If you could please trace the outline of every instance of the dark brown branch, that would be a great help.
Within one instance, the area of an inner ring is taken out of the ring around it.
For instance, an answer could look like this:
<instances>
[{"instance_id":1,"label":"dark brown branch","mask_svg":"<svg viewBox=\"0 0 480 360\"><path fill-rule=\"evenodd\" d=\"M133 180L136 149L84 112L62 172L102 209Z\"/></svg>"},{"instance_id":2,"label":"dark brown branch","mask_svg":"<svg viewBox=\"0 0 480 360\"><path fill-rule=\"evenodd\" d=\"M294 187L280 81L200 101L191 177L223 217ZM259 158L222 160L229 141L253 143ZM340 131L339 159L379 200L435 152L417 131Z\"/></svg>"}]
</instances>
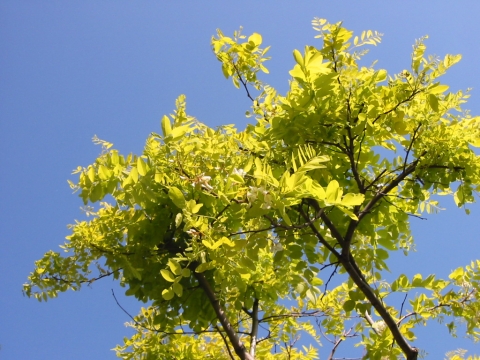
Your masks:
<instances>
[{"instance_id":1,"label":"dark brown branch","mask_svg":"<svg viewBox=\"0 0 480 360\"><path fill-rule=\"evenodd\" d=\"M383 175L387 170L388 169L383 169L385 170L382 170L380 174L376 176L374 180L368 185L365 187L365 191L367 191L370 187L374 186L375 183L379 180L380 180Z\"/></svg>"},{"instance_id":2,"label":"dark brown branch","mask_svg":"<svg viewBox=\"0 0 480 360\"><path fill-rule=\"evenodd\" d=\"M406 360L416 360L418 355L418 350L410 346L400 331L395 321L381 301L376 295L373 290L365 280L364 275L360 273L353 257L349 257L348 261L346 261L342 254L340 260L345 269L359 289L366 297L381 317L391 332L393 337L406 356Z\"/></svg>"},{"instance_id":3,"label":"dark brown branch","mask_svg":"<svg viewBox=\"0 0 480 360\"><path fill-rule=\"evenodd\" d=\"M241 235L251 233L257 233L267 231L274 229L275 229L276 226L273 225L267 228L260 229L254 230L247 230L234 233L229 234L228 237L234 236L237 235Z\"/></svg>"},{"instance_id":4,"label":"dark brown branch","mask_svg":"<svg viewBox=\"0 0 480 360\"><path fill-rule=\"evenodd\" d=\"M337 271L338 267L339 267L339 263L337 263L334 269L330 275L326 283L325 282L325 287L324 294L322 296L322 300L325 295L327 291L328 287L329 284L331 280Z\"/></svg>"},{"instance_id":5,"label":"dark brown branch","mask_svg":"<svg viewBox=\"0 0 480 360\"><path fill-rule=\"evenodd\" d=\"M399 314L399 317L402 318L402 314L405 302L407 298L408 294L409 293L406 293L404 298L402 302ZM397 322L397 327L399 324L399 322Z\"/></svg>"},{"instance_id":6,"label":"dark brown branch","mask_svg":"<svg viewBox=\"0 0 480 360\"><path fill-rule=\"evenodd\" d=\"M344 137L345 146L347 150L346 154L349 160L351 169L358 188L360 193L364 194L365 192L364 184L360 177L357 167L357 164L354 157L354 139L352 136L350 127L347 127L347 131L349 140L349 144L347 145L346 137L345 139Z\"/></svg>"},{"instance_id":7,"label":"dark brown branch","mask_svg":"<svg viewBox=\"0 0 480 360\"><path fill-rule=\"evenodd\" d=\"M308 227L321 217L322 214L324 209L320 209L317 205L316 211L318 208L318 210L314 218L310 219L309 219L308 215L305 219L308 221L303 224L297 225L285 225L277 223L274 219L267 215L263 215L263 217L267 219L271 222L272 226L272 229L277 228L285 229L286 230L303 229L306 227ZM300 206L297 210L303 216L304 216L302 213L303 211Z\"/></svg>"},{"instance_id":8,"label":"dark brown branch","mask_svg":"<svg viewBox=\"0 0 480 360\"><path fill-rule=\"evenodd\" d=\"M403 180L409 175L414 172L421 157L425 155L427 151L424 151L419 157L418 159L411 163L408 167L386 186L372 198L366 206L362 209L358 215L358 219L357 224L360 222L373 206L379 201L394 188ZM350 232L347 232L346 239L349 234L353 236L353 234L354 227Z\"/></svg>"},{"instance_id":9,"label":"dark brown branch","mask_svg":"<svg viewBox=\"0 0 480 360\"><path fill-rule=\"evenodd\" d=\"M408 157L414 142L416 140L416 136L422 124L420 123L414 131L410 143L406 152L403 168L405 172L405 168L408 161Z\"/></svg>"},{"instance_id":10,"label":"dark brown branch","mask_svg":"<svg viewBox=\"0 0 480 360\"><path fill-rule=\"evenodd\" d=\"M372 122L373 124L382 116L389 114L389 113L394 111L401 105L413 99L417 94L421 92L421 90L414 90L410 95L410 96L405 99L401 101L397 104L391 109L385 112L378 115L377 116Z\"/></svg>"},{"instance_id":11,"label":"dark brown branch","mask_svg":"<svg viewBox=\"0 0 480 360\"><path fill-rule=\"evenodd\" d=\"M133 316L121 306L114 293L113 289L111 289L113 296L118 307L133 321L135 325L149 331L166 335L174 336L189 335L198 335L204 333L219 333L223 338L223 335L219 329L215 330L207 330L211 325L210 323L205 330L195 331L184 331L181 323L180 325L179 325L183 332L173 331L171 332L159 330L154 328L150 328L135 320L134 316Z\"/></svg>"},{"instance_id":12,"label":"dark brown branch","mask_svg":"<svg viewBox=\"0 0 480 360\"><path fill-rule=\"evenodd\" d=\"M332 146L337 148L341 150L341 153L346 154L347 154L347 150L340 145L341 144L326 141L316 142L318 141L309 140L304 141L309 144L322 144Z\"/></svg>"},{"instance_id":13,"label":"dark brown branch","mask_svg":"<svg viewBox=\"0 0 480 360\"><path fill-rule=\"evenodd\" d=\"M344 330L343 336L338 339L335 343L327 360L331 360L335 359L333 357L338 347L343 340L342 337L347 338L350 333L351 332L353 328L350 328L346 333Z\"/></svg>"},{"instance_id":14,"label":"dark brown branch","mask_svg":"<svg viewBox=\"0 0 480 360\"><path fill-rule=\"evenodd\" d=\"M429 165L425 167L429 169L437 169L435 168L444 169L450 169L450 168L456 171L462 170L466 169L464 167L456 166L451 167L446 165ZM422 166L421 168L423 168Z\"/></svg>"},{"instance_id":15,"label":"dark brown branch","mask_svg":"<svg viewBox=\"0 0 480 360\"><path fill-rule=\"evenodd\" d=\"M407 212L399 207L395 204L389 200L388 199L389 194L385 194L385 196L384 200L391 205L395 207L398 211L402 212L407 215L413 217L417 218L421 220L427 220L427 219L418 215L411 213Z\"/></svg>"},{"instance_id":16,"label":"dark brown branch","mask_svg":"<svg viewBox=\"0 0 480 360\"><path fill-rule=\"evenodd\" d=\"M263 318L259 320L259 323L262 323L284 318L294 318L315 317L319 317L324 315L324 313L320 311L314 311L310 312L294 312L286 314L275 315L271 315Z\"/></svg>"},{"instance_id":17,"label":"dark brown branch","mask_svg":"<svg viewBox=\"0 0 480 360\"><path fill-rule=\"evenodd\" d=\"M315 226L312 220L311 222L307 214L300 208L300 212L301 214L307 222L314 234L320 242L323 245L331 252L340 260L340 253L326 241Z\"/></svg>"},{"instance_id":18,"label":"dark brown branch","mask_svg":"<svg viewBox=\"0 0 480 360\"><path fill-rule=\"evenodd\" d=\"M349 253L349 246L353 237L354 232L358 224L367 213L387 194L416 169L419 159L417 159L407 167L393 180L371 199L358 215L358 220L351 220L344 239L342 254L340 254L332 247L328 244L320 233L312 223L310 227L321 244L325 245L337 258L360 290L366 297L381 317L390 330L393 337L406 356L407 360L416 360L418 355L418 350L410 346L399 330L395 321L381 301L370 286L353 258ZM300 209L305 219L308 220L308 216ZM423 152L419 158L424 155L427 152Z\"/></svg>"},{"instance_id":19,"label":"dark brown branch","mask_svg":"<svg viewBox=\"0 0 480 360\"><path fill-rule=\"evenodd\" d=\"M198 282L201 287L208 298L214 310L217 317L226 333L229 340L234 349L234 350L237 355L242 360L255 360L247 351L244 345L233 328L225 312L222 308L219 300L216 296L213 290L208 281L205 277L203 273L194 272L198 264L194 262L189 266Z\"/></svg>"},{"instance_id":20,"label":"dark brown branch","mask_svg":"<svg viewBox=\"0 0 480 360\"><path fill-rule=\"evenodd\" d=\"M472 289L471 291L466 294L465 294L464 298L459 301L460 304L465 305L465 302L466 303L471 300L471 296L475 294L476 290ZM444 303L440 303L430 308L426 309L426 311L433 311L443 307L450 307L453 305ZM413 316L418 315L418 313L414 311L403 316L397 321L397 326L399 326L403 321L409 317Z\"/></svg>"},{"instance_id":21,"label":"dark brown branch","mask_svg":"<svg viewBox=\"0 0 480 360\"><path fill-rule=\"evenodd\" d=\"M135 324L136 325L140 327L145 328L148 330L152 330L145 327L145 326L135 320L135 318L122 307L118 301L114 293L113 289L111 289L112 293L112 297L113 296L116 303L119 308L132 320Z\"/></svg>"},{"instance_id":22,"label":"dark brown branch","mask_svg":"<svg viewBox=\"0 0 480 360\"><path fill-rule=\"evenodd\" d=\"M235 63L232 60L232 64L235 70L237 76L239 80L242 84L246 91L248 99L249 98L253 103L254 101L254 100L252 96L251 96L247 86L247 84L243 79Z\"/></svg>"},{"instance_id":23,"label":"dark brown branch","mask_svg":"<svg viewBox=\"0 0 480 360\"><path fill-rule=\"evenodd\" d=\"M258 333L259 320L258 318L259 304L259 300L255 298L253 305L253 307L251 313L252 320L251 341L250 350L249 354L254 358L255 358L256 347L257 343Z\"/></svg>"}]
</instances>

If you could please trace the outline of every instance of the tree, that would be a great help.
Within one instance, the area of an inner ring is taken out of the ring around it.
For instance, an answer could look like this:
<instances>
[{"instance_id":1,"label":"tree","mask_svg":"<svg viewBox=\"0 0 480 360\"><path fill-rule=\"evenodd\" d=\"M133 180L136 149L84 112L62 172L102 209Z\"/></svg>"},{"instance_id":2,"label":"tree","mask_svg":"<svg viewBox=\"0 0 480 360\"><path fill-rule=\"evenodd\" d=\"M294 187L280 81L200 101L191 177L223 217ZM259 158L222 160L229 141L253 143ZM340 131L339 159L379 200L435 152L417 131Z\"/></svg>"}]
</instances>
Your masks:
<instances>
[{"instance_id":1,"label":"tree","mask_svg":"<svg viewBox=\"0 0 480 360\"><path fill-rule=\"evenodd\" d=\"M447 280L418 274L411 278L401 274L392 282L383 281L390 252L409 252L414 245L409 226L410 218L437 211L440 197L451 195L459 207L474 201L474 192L480 190L480 158L471 147L480 147L480 119L461 109L469 93L452 93L437 79L459 60L461 55L425 58L425 37L415 42L410 70L389 76L385 70L359 66L366 45L378 45L382 34L368 30L357 37L343 26L316 19L312 22L324 47L306 46L303 53L294 49L295 66L291 71L290 89L284 97L256 77L260 71L269 73L264 64L268 48L261 49L262 38L257 32L247 38L239 31L229 38L220 31L212 40L213 50L222 65L223 74L248 95L256 122L239 132L231 124L212 129L186 114L185 96L178 97L174 113L161 119L162 134L152 133L147 140L143 154L123 156L106 141L93 138L104 150L91 166L77 168L78 182L69 185L78 192L87 208L88 221L76 221L63 247L66 254L50 251L39 261L24 287L25 294L43 300L108 276L116 278L127 293L148 304L130 323L138 332L115 351L123 359L284 359L317 359L316 345L298 346L299 335L307 333L317 346L321 337L334 337L330 360L342 341L354 342L363 348L363 359L417 359L418 349L413 346L416 327L432 319L444 320L453 334L459 319L465 323L467 334L478 341L480 317L480 260L452 272ZM394 293L405 293L402 303L389 302ZM461 359L462 351L449 354Z\"/></svg>"}]
</instances>

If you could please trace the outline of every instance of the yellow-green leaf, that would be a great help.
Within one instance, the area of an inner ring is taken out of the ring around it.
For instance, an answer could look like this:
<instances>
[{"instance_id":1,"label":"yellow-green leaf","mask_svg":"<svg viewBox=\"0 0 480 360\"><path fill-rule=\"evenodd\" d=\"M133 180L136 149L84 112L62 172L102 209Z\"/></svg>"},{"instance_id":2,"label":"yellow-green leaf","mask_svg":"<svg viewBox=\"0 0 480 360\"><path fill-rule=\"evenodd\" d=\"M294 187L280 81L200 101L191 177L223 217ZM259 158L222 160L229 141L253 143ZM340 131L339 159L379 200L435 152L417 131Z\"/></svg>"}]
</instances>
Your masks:
<instances>
[{"instance_id":1,"label":"yellow-green leaf","mask_svg":"<svg viewBox=\"0 0 480 360\"><path fill-rule=\"evenodd\" d=\"M181 265L175 260L173 259L169 259L168 261L168 265L173 274L179 276L177 275L181 275L182 269Z\"/></svg>"},{"instance_id":2,"label":"yellow-green leaf","mask_svg":"<svg viewBox=\"0 0 480 360\"><path fill-rule=\"evenodd\" d=\"M355 307L356 302L353 300L347 300L343 305L343 309L347 312L348 312L352 311Z\"/></svg>"},{"instance_id":3,"label":"yellow-green leaf","mask_svg":"<svg viewBox=\"0 0 480 360\"><path fill-rule=\"evenodd\" d=\"M173 128L172 132L171 130L171 135L174 140L175 140L181 137L190 129L190 125L182 125L184 126L180 126Z\"/></svg>"},{"instance_id":4,"label":"yellow-green leaf","mask_svg":"<svg viewBox=\"0 0 480 360\"><path fill-rule=\"evenodd\" d=\"M182 277L190 277L191 273L191 272L188 268L184 268L183 270L182 268L182 274L181 272Z\"/></svg>"},{"instance_id":5,"label":"yellow-green leaf","mask_svg":"<svg viewBox=\"0 0 480 360\"><path fill-rule=\"evenodd\" d=\"M173 298L175 294L172 288L173 287L169 287L171 288L165 289L162 291L162 295L163 299L167 300L167 301L172 299Z\"/></svg>"},{"instance_id":6,"label":"yellow-green leaf","mask_svg":"<svg viewBox=\"0 0 480 360\"><path fill-rule=\"evenodd\" d=\"M298 50L295 49L293 52L293 54L294 58L298 65L299 64L302 68L304 65L304 60L301 54Z\"/></svg>"},{"instance_id":7,"label":"yellow-green leaf","mask_svg":"<svg viewBox=\"0 0 480 360\"><path fill-rule=\"evenodd\" d=\"M246 268L247 268L254 271L256 270L256 266L254 262L249 258L248 257L244 257L239 260L239 264Z\"/></svg>"},{"instance_id":8,"label":"yellow-green leaf","mask_svg":"<svg viewBox=\"0 0 480 360\"><path fill-rule=\"evenodd\" d=\"M429 94L428 97L429 103L431 107L434 111L438 111L438 98L433 94Z\"/></svg>"},{"instance_id":9,"label":"yellow-green leaf","mask_svg":"<svg viewBox=\"0 0 480 360\"><path fill-rule=\"evenodd\" d=\"M429 94L439 94L445 92L450 87L447 85L443 85L439 83L436 83L429 88L428 91Z\"/></svg>"},{"instance_id":10,"label":"yellow-green leaf","mask_svg":"<svg viewBox=\"0 0 480 360\"><path fill-rule=\"evenodd\" d=\"M181 209L184 209L186 205L186 201L184 196L183 194L178 188L174 187L170 187L168 194L169 197L176 206Z\"/></svg>"},{"instance_id":11,"label":"yellow-green leaf","mask_svg":"<svg viewBox=\"0 0 480 360\"><path fill-rule=\"evenodd\" d=\"M93 166L90 166L87 173L88 177L92 183L95 181L95 170Z\"/></svg>"},{"instance_id":12,"label":"yellow-green leaf","mask_svg":"<svg viewBox=\"0 0 480 360\"><path fill-rule=\"evenodd\" d=\"M261 35L257 33L253 33L248 39L248 42L252 42L257 46L261 44L262 42L262 37Z\"/></svg>"},{"instance_id":13,"label":"yellow-green leaf","mask_svg":"<svg viewBox=\"0 0 480 360\"><path fill-rule=\"evenodd\" d=\"M331 204L335 204L335 203L339 202L340 199L342 194L342 190L340 189L338 181L334 180L332 180L328 185L326 191L326 201Z\"/></svg>"},{"instance_id":14,"label":"yellow-green leaf","mask_svg":"<svg viewBox=\"0 0 480 360\"><path fill-rule=\"evenodd\" d=\"M203 205L202 203L198 203L200 204L196 204L192 207L191 211L193 215L194 214L198 213L198 212Z\"/></svg>"},{"instance_id":15,"label":"yellow-green leaf","mask_svg":"<svg viewBox=\"0 0 480 360\"><path fill-rule=\"evenodd\" d=\"M178 297L182 297L183 292L183 288L181 284L177 283L174 283L172 286L174 292Z\"/></svg>"},{"instance_id":16,"label":"yellow-green leaf","mask_svg":"<svg viewBox=\"0 0 480 360\"><path fill-rule=\"evenodd\" d=\"M170 282L174 282L175 281L175 277L169 270L163 269L159 272L161 272L162 277L166 280Z\"/></svg>"},{"instance_id":17,"label":"yellow-green leaf","mask_svg":"<svg viewBox=\"0 0 480 360\"><path fill-rule=\"evenodd\" d=\"M321 168L325 168L326 166L321 163L326 162L330 160L329 156L323 155L321 156L317 156L312 158L306 163L297 170L297 172L303 172L317 169Z\"/></svg>"},{"instance_id":18,"label":"yellow-green leaf","mask_svg":"<svg viewBox=\"0 0 480 360\"><path fill-rule=\"evenodd\" d=\"M147 168L146 164L141 157L138 157L137 160L137 166L138 172L141 176L145 176L147 172Z\"/></svg>"},{"instance_id":19,"label":"yellow-green leaf","mask_svg":"<svg viewBox=\"0 0 480 360\"><path fill-rule=\"evenodd\" d=\"M171 133L171 125L170 120L165 114L162 118L161 123L162 131L165 138L169 136Z\"/></svg>"},{"instance_id":20,"label":"yellow-green leaf","mask_svg":"<svg viewBox=\"0 0 480 360\"><path fill-rule=\"evenodd\" d=\"M359 194L347 193L343 198L341 202L342 205L347 206L352 206L361 205L363 202L365 197L363 194Z\"/></svg>"},{"instance_id":21,"label":"yellow-green leaf","mask_svg":"<svg viewBox=\"0 0 480 360\"><path fill-rule=\"evenodd\" d=\"M209 264L207 263L203 263L199 265L195 270L195 272L200 273L204 272L205 271L209 268Z\"/></svg>"},{"instance_id":22,"label":"yellow-green leaf","mask_svg":"<svg viewBox=\"0 0 480 360\"><path fill-rule=\"evenodd\" d=\"M453 272L449 275L449 278L455 280L457 280L464 276L464 269L461 267L459 267Z\"/></svg>"},{"instance_id":23,"label":"yellow-green leaf","mask_svg":"<svg viewBox=\"0 0 480 360\"><path fill-rule=\"evenodd\" d=\"M175 218L175 225L177 229L181 224L183 220L183 215L182 213L178 213Z\"/></svg>"},{"instance_id":24,"label":"yellow-green leaf","mask_svg":"<svg viewBox=\"0 0 480 360\"><path fill-rule=\"evenodd\" d=\"M136 167L133 167L130 172L129 176L135 184L136 183L138 182L138 171Z\"/></svg>"}]
</instances>

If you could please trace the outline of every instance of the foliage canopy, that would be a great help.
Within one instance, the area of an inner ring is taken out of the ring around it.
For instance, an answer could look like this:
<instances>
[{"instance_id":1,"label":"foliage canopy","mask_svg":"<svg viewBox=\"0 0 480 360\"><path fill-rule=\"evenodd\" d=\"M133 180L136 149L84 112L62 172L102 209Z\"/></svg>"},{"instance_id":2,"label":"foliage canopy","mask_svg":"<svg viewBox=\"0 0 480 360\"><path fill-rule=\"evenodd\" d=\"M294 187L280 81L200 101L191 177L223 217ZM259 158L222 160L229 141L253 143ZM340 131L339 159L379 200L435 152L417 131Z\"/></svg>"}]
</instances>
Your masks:
<instances>
[{"instance_id":1,"label":"foliage canopy","mask_svg":"<svg viewBox=\"0 0 480 360\"><path fill-rule=\"evenodd\" d=\"M99 204L87 209L88 221L76 221L63 247L66 254L50 251L38 262L23 289L27 295L43 300L111 275L133 296L147 304L130 323L138 332L115 350L122 359L300 359L316 359L322 337L334 338L330 358L343 340L360 345L359 359L416 359L419 351L413 346L416 327L432 319L443 320L453 335L459 319L466 325L467 334L477 340L480 335L480 260L453 271L447 280L417 273L412 279L400 273L394 282L383 281L390 252L410 252L414 245L409 226L410 217L437 211L439 196L452 195L460 208L474 201L474 192L480 190L480 159L472 147L480 147L480 119L461 109L469 94L462 91L453 93L437 79L461 59L459 55L448 55L443 59L425 56L424 38L413 46L411 69L389 76L386 70L358 65L366 46L380 43L381 33L367 31L356 37L340 23L331 24L320 18L312 22L323 44L320 48L309 46L293 52L295 64L291 71L290 90L283 96L257 78L259 71L269 73L265 65L267 49L261 49L262 38L257 32L247 37L236 31L232 38L220 32L212 40L213 50L221 64L223 73L253 101L251 115L257 121L238 132L232 124L211 129L186 113L185 95L177 99L174 113L161 119L162 134L151 133L142 154L123 156L107 142L94 138L105 149L92 165L77 168L78 182L69 182L86 204ZM396 293L405 293L405 299L398 308L388 301ZM298 345L299 334L308 340ZM450 358L463 358L461 351Z\"/></svg>"}]
</instances>

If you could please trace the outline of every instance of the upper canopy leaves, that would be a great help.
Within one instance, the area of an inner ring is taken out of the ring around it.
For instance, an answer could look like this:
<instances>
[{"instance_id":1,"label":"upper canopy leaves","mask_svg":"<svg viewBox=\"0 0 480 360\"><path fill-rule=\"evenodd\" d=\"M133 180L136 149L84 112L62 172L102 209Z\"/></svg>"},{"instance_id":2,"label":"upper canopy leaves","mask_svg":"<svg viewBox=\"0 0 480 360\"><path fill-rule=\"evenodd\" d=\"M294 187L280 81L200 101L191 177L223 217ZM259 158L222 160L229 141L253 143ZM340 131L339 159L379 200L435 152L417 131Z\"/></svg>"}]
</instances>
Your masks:
<instances>
[{"instance_id":1,"label":"upper canopy leaves","mask_svg":"<svg viewBox=\"0 0 480 360\"><path fill-rule=\"evenodd\" d=\"M107 143L99 140L105 149L92 165L78 168L79 181L70 185L79 192L85 204L98 204L97 210L90 209L91 220L75 222L65 245L66 257L50 251L38 262L25 287L26 294L42 299L110 274L119 279L127 294L151 304L134 319L138 334L117 348L122 358L168 358L203 359L208 352L219 358L228 358L217 322L227 329L214 304L222 308L225 318L240 321L231 326L242 341L249 341L259 359L278 358L272 351L300 331L318 335L310 322L298 322L296 318L322 316L321 325L327 334L342 336L352 318L371 359L403 353L410 359L417 352L407 344L415 339L414 326L427 319L450 315L466 320L468 334L478 338L479 289L479 262L453 272L450 281L416 275L411 281L403 274L391 284L381 280L390 251L409 251L413 245L408 216L438 210L437 201L430 196L453 194L458 207L474 201L473 193L480 189L480 159L470 146L480 146L480 117L472 117L460 109L469 94L446 92L449 88L436 80L461 57L447 55L444 60L424 58L425 46L422 39L414 47L411 70L389 76L384 69L360 66L360 46L379 43L381 34L369 31L351 40L354 32L317 18L313 27L319 31L324 46L307 46L303 53L295 49L289 91L283 97L257 78L258 71L268 72L264 65L268 48L261 50L262 37L255 33L247 39L238 31L232 39L219 31L212 44L225 76L232 79L236 87L251 85L262 92L252 103L258 121L239 133L231 125L211 129L186 114L184 96L179 96L174 114L161 118L162 136L154 133L148 138L142 156L122 156ZM416 287L416 295L410 295L411 309L404 313L392 306L387 307L379 300L396 291L406 292ZM322 294L322 269L338 265L350 278ZM313 347L301 350L283 347L293 359L314 359L318 353ZM252 335L260 322L267 331L263 342ZM372 325L363 320L374 308L381 321ZM195 338L181 337L183 326L201 335ZM237 355L243 348L229 336ZM296 302L292 308L280 298ZM90 275L97 267L98 277ZM447 325L453 332L454 321Z\"/></svg>"}]
</instances>

